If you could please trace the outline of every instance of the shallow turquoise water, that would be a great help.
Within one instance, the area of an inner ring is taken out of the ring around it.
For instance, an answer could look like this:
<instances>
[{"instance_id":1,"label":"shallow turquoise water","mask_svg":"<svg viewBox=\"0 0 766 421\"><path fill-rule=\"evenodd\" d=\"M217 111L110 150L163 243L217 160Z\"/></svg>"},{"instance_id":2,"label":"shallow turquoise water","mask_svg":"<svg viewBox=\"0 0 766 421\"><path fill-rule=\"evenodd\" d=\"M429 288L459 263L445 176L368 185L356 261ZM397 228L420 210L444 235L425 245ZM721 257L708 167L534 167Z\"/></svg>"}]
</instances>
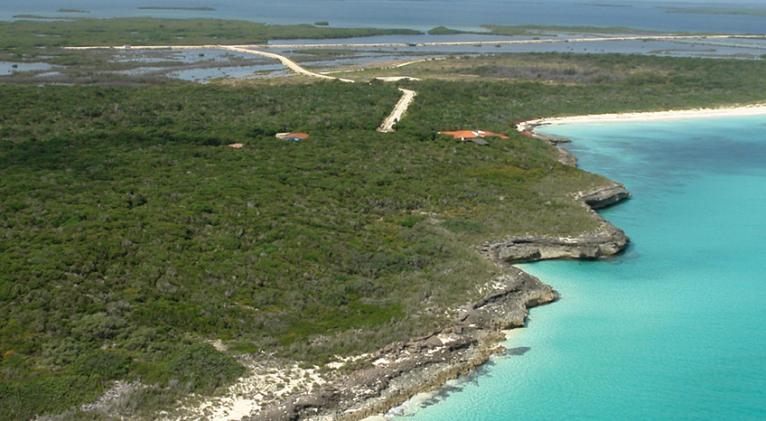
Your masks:
<instances>
[{"instance_id":1,"label":"shallow turquoise water","mask_svg":"<svg viewBox=\"0 0 766 421\"><path fill-rule=\"evenodd\" d=\"M439 396L436 403L408 415L417 420L599 419L642 420L650 419L723 420L766 419L766 237L766 116L648 123L560 126L551 131L574 139L573 149L585 169L601 173L626 184L635 198L603 213L607 218L630 234L634 244L624 256L605 262L546 262L523 266L561 291L561 302L532 311L529 327L516 334L507 342L509 347L531 347L525 355L499 358L485 373L459 385L458 389Z\"/></svg>"}]
</instances>

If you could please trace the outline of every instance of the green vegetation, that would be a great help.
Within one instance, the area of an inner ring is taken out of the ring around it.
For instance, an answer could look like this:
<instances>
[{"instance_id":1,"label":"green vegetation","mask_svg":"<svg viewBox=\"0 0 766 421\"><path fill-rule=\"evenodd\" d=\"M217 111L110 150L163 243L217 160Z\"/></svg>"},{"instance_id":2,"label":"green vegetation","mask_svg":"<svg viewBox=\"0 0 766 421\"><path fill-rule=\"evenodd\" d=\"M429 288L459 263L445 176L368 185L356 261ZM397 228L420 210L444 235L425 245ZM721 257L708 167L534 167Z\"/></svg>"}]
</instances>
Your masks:
<instances>
[{"instance_id":1,"label":"green vegetation","mask_svg":"<svg viewBox=\"0 0 766 421\"><path fill-rule=\"evenodd\" d=\"M287 39L310 38L317 39L342 38L397 34L416 35L422 32L408 29L344 28L330 28L329 22L319 21L314 24L294 25L270 25L246 21L235 21L211 19L181 19L125 18L102 19L28 15L18 15L22 19L32 19L0 23L0 49L20 53L34 53L38 47L86 46L93 45L187 45L225 43L242 44L259 44L275 39ZM427 31L433 35L467 34L524 35L530 36L564 32L581 33L646 33L635 29L614 27L579 27L526 25L521 26L483 25L487 32L462 31L440 26Z\"/></svg>"},{"instance_id":2,"label":"green vegetation","mask_svg":"<svg viewBox=\"0 0 766 421\"><path fill-rule=\"evenodd\" d=\"M614 34L655 33L652 31L623 27L576 26L538 25L488 25L481 25L491 33L499 35L528 35L550 33L569 33L580 34L589 33Z\"/></svg>"},{"instance_id":3,"label":"green vegetation","mask_svg":"<svg viewBox=\"0 0 766 421\"><path fill-rule=\"evenodd\" d=\"M480 76L482 80L523 82L536 81L552 86L564 84L575 90L579 85L582 89L610 91L609 96L601 101L597 97L588 105L589 109L607 109L621 103L630 104L636 109L694 106L709 104L726 104L735 101L759 101L763 99L760 93L764 86L764 80L760 73L766 71L766 63L759 61L662 57L612 54L585 55L581 54L535 53L529 54L507 54L488 57L457 57L446 60L436 60L420 62L396 69L370 69L360 72L343 73L339 76L370 81L373 77L399 75L431 80L474 81ZM563 104L552 108L534 111L531 116L575 112L579 110L569 110ZM406 119L401 123L405 124L411 119ZM628 97L638 93L639 97Z\"/></svg>"},{"instance_id":4,"label":"green vegetation","mask_svg":"<svg viewBox=\"0 0 766 421\"><path fill-rule=\"evenodd\" d=\"M670 7L661 7L669 13L692 14L717 15L734 15L757 16L766 16L766 8L740 7L715 7L699 6L691 7L674 6Z\"/></svg>"},{"instance_id":5,"label":"green vegetation","mask_svg":"<svg viewBox=\"0 0 766 421\"><path fill-rule=\"evenodd\" d=\"M313 24L316 26L328 26L331 24L327 21L318 21Z\"/></svg>"},{"instance_id":6,"label":"green vegetation","mask_svg":"<svg viewBox=\"0 0 766 421\"><path fill-rule=\"evenodd\" d=\"M209 19L175 19L129 18L99 19L84 18L74 19L48 22L23 21L0 22L0 49L28 51L37 47L49 47L103 45L187 45L219 43L250 44L264 43L272 39L317 38L338 38L398 34L417 34L421 32L405 29L342 28L319 27L314 25L270 25L244 21L233 21Z\"/></svg>"},{"instance_id":7,"label":"green vegetation","mask_svg":"<svg viewBox=\"0 0 766 421\"><path fill-rule=\"evenodd\" d=\"M474 251L484 241L522 233L577 234L594 228L594 223L571 193L604 184L605 179L558 163L552 146L511 132L515 121L554 115L693 107L764 100L766 63L759 61L685 59L608 55L526 54L423 62L395 70L431 80L405 83L418 91L417 99L393 135L373 131L400 96L395 85L328 82L271 86L264 83L83 86L0 85L0 351L0 419L27 419L41 413L59 413L96 398L117 378L147 385L114 418L146 415L190 393L212 394L244 372L236 353L265 353L320 364L337 355L359 354L445 325L445 310L479 297L478 287L500 271ZM510 133L511 140L492 140L486 148L436 137L435 131L477 128ZM297 144L276 140L276 131L309 131L311 139ZM209 344L220 339L230 351L222 353ZM354 73L359 79L375 75L370 71ZM246 145L237 151L225 145L237 142Z\"/></svg>"},{"instance_id":8,"label":"green vegetation","mask_svg":"<svg viewBox=\"0 0 766 421\"><path fill-rule=\"evenodd\" d=\"M65 21L71 19L68 17L50 16L31 14L20 14L12 16L15 19L19 19L42 20L56 20Z\"/></svg>"},{"instance_id":9,"label":"green vegetation","mask_svg":"<svg viewBox=\"0 0 766 421\"><path fill-rule=\"evenodd\" d=\"M443 26L439 26L431 29L427 31L427 34L432 35L445 35L464 34L469 32L453 29Z\"/></svg>"},{"instance_id":10,"label":"green vegetation","mask_svg":"<svg viewBox=\"0 0 766 421\"><path fill-rule=\"evenodd\" d=\"M59 8L57 11L60 13L77 13L81 14L90 13L88 10L72 8Z\"/></svg>"},{"instance_id":11,"label":"green vegetation","mask_svg":"<svg viewBox=\"0 0 766 421\"><path fill-rule=\"evenodd\" d=\"M483 148L420 137L420 132L386 136L373 131L400 95L394 86L323 83L306 86L260 87L256 89L185 85L131 88L3 86L0 188L3 235L0 245L0 304L3 385L2 418L24 418L39 411L61 411L76 401L92 400L114 376L157 384L163 395L174 396L186 391L210 392L208 384L170 391L180 383L172 362L207 340L216 339L303 360L322 361L332 355L362 352L427 331L444 322L442 308L471 299L475 284L487 281L496 270L466 246L503 232L582 230L593 223L566 195L572 190L599 183L601 179L552 162L549 146L520 138ZM88 376L79 373L77 356L106 351L104 358L119 358L120 371ZM296 145L278 140L272 134L289 129L310 131L313 139ZM184 370L185 375L201 377L210 368L202 365ZM48 386L45 404L27 391ZM224 146L239 141L247 146L238 152ZM506 121L491 128L508 129Z\"/></svg>"}]
</instances>

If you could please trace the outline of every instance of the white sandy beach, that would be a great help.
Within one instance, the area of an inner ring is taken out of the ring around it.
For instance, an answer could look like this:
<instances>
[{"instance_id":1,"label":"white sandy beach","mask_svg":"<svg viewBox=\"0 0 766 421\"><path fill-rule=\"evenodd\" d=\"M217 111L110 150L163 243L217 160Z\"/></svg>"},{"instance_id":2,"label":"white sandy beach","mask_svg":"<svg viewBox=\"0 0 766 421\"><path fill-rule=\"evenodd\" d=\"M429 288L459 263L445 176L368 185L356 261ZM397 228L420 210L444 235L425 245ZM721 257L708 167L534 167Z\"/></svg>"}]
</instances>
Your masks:
<instances>
[{"instance_id":1,"label":"white sandy beach","mask_svg":"<svg viewBox=\"0 0 766 421\"><path fill-rule=\"evenodd\" d=\"M655 112L618 113L606 114L598 114L562 117L545 118L527 121L517 124L516 129L522 132L532 130L538 126L580 123L607 123L616 122L649 121L727 117L766 115L766 103L732 107L708 108L681 110L674 110Z\"/></svg>"}]
</instances>

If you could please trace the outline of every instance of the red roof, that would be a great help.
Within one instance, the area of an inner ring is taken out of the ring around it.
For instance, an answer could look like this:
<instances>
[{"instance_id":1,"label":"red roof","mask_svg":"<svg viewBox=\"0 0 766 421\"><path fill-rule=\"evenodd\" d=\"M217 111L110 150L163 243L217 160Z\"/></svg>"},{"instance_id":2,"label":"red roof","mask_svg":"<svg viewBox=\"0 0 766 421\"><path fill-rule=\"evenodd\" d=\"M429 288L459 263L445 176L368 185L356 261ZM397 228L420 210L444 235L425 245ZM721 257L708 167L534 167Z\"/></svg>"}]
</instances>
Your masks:
<instances>
[{"instance_id":1,"label":"red roof","mask_svg":"<svg viewBox=\"0 0 766 421\"><path fill-rule=\"evenodd\" d=\"M300 132L290 132L286 133L279 133L275 136L280 139L296 139L305 140L309 139L310 135L308 133Z\"/></svg>"},{"instance_id":2,"label":"red roof","mask_svg":"<svg viewBox=\"0 0 766 421\"><path fill-rule=\"evenodd\" d=\"M443 131L438 133L440 134L450 136L456 139L472 139L476 138L497 137L503 139L509 139L509 137L505 134L479 130L461 130L457 131Z\"/></svg>"}]
</instances>

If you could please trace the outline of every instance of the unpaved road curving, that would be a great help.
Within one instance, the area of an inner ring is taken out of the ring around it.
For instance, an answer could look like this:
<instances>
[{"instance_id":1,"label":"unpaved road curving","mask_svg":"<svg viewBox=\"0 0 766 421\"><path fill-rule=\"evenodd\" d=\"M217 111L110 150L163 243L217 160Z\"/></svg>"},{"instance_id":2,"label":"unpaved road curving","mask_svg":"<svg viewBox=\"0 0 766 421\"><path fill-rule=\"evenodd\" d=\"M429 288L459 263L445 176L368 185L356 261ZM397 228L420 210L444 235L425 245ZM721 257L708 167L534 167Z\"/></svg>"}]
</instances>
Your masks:
<instances>
[{"instance_id":1,"label":"unpaved road curving","mask_svg":"<svg viewBox=\"0 0 766 421\"><path fill-rule=\"evenodd\" d=\"M709 34L711 35L636 35L614 36L597 36L570 38L518 39L508 40L404 43L370 43L286 44L221 45L215 44L202 45L156 46L99 46L65 47L65 49L78 50L103 49L143 50L160 49L197 49L202 48L221 49L265 57L277 60L294 72L301 75L328 80L338 80L352 84L354 80L339 78L314 72L306 69L283 55L262 51L264 49L286 49L361 48L395 48L418 47L504 45L548 44L565 43L581 43L615 41L717 41L733 39L766 39L766 35ZM401 67L427 60L415 60L395 65Z\"/></svg>"},{"instance_id":2,"label":"unpaved road curving","mask_svg":"<svg viewBox=\"0 0 766 421\"><path fill-rule=\"evenodd\" d=\"M337 80L348 83L354 83L353 80L335 77L310 71L304 68L292 60L284 56L274 53L255 50L252 46L234 45L206 45L184 46L129 46L97 46L75 47L64 47L65 49L76 50L87 50L108 49L131 50L188 49L199 49L203 48L216 49L222 49L247 54L256 55L273 59L280 61L283 65L297 74L327 80ZM415 98L416 92L411 90L400 88L400 90L403 94L391 113L383 122L377 130L383 133L390 133L395 131L394 127L406 111ZM393 79L400 79L395 77Z\"/></svg>"},{"instance_id":3,"label":"unpaved road curving","mask_svg":"<svg viewBox=\"0 0 766 421\"><path fill-rule=\"evenodd\" d=\"M256 55L273 59L280 61L283 65L298 74L306 76L330 80L337 80L348 83L354 83L354 81L349 79L338 78L310 71L304 68L290 59L284 56L278 54L256 50L251 49L238 46L228 46L222 45L217 48L248 54Z\"/></svg>"},{"instance_id":4,"label":"unpaved road curving","mask_svg":"<svg viewBox=\"0 0 766 421\"><path fill-rule=\"evenodd\" d=\"M403 94L399 101L398 101L390 115L386 118L377 130L382 133L391 133L395 131L393 126L398 122L414 100L417 93L411 90L400 88L399 90L404 93Z\"/></svg>"},{"instance_id":5,"label":"unpaved road curving","mask_svg":"<svg viewBox=\"0 0 766 421\"><path fill-rule=\"evenodd\" d=\"M283 65L297 74L317 78L328 80L337 80L349 83L354 83L354 80L339 78L317 73L306 69L287 57L274 53L255 50L252 46L230 45L212 45L176 46L166 45L164 46L99 46L77 47L64 47L65 49L76 50L116 49L127 50L149 50L172 49L184 50L193 49L220 49L269 58L280 61Z\"/></svg>"}]
</instances>

